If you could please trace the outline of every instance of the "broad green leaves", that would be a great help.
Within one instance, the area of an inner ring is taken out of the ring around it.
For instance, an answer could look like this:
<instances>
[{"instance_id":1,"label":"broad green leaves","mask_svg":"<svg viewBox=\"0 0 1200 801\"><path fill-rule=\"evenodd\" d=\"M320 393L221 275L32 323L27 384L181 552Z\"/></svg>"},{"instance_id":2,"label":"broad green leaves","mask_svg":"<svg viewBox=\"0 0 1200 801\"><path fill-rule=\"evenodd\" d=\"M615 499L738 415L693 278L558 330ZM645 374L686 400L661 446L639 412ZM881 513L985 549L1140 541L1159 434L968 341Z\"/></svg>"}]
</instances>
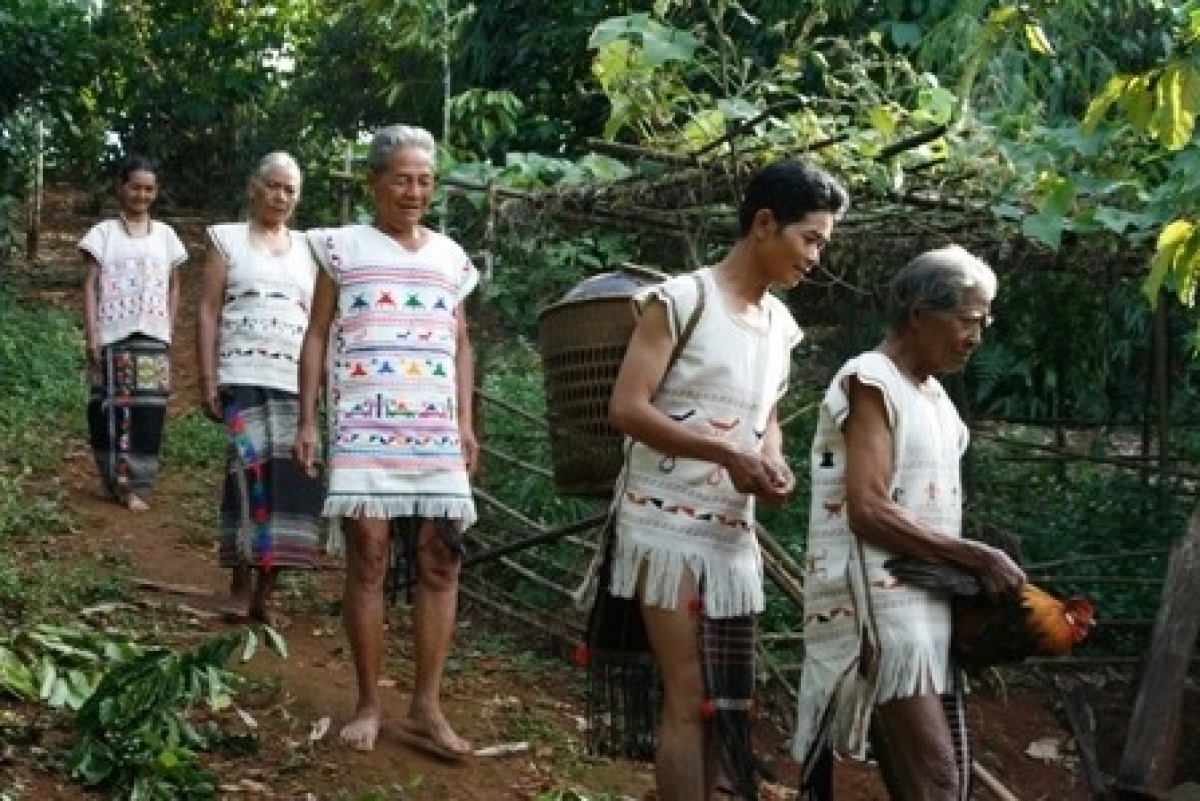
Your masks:
<instances>
[{"instance_id":1,"label":"broad green leaves","mask_svg":"<svg viewBox=\"0 0 1200 801\"><path fill-rule=\"evenodd\" d=\"M656 67L671 61L688 61L693 58L699 43L695 36L688 32L676 29L652 19L646 12L606 20L597 25L588 42L589 49L601 49L618 42L633 43L640 49L639 60L648 67Z\"/></svg>"},{"instance_id":2,"label":"broad green leaves","mask_svg":"<svg viewBox=\"0 0 1200 801\"><path fill-rule=\"evenodd\" d=\"M1143 288L1144 294L1152 304L1157 302L1161 290L1165 289L1174 293L1184 305L1190 307L1194 305L1197 282L1200 277L1200 227L1188 220L1178 219L1167 225L1158 236L1155 255L1150 266L1150 271Z\"/></svg>"},{"instance_id":3,"label":"broad green leaves","mask_svg":"<svg viewBox=\"0 0 1200 801\"><path fill-rule=\"evenodd\" d=\"M1139 75L1114 76L1090 103L1084 121L1085 130L1094 130L1114 106L1119 107L1135 129L1160 141L1165 148L1172 151L1182 149L1192 140L1196 117L1200 112L1200 66L1191 61L1178 61Z\"/></svg>"},{"instance_id":4,"label":"broad green leaves","mask_svg":"<svg viewBox=\"0 0 1200 801\"><path fill-rule=\"evenodd\" d=\"M210 717L202 732L190 715L199 706L213 714L232 707L237 676L225 667L239 647L240 634L232 633L217 637L185 652L139 645L128 639L86 627L43 625L13 631L0 640L0 694L44 705L52 709L73 711L78 740L67 762L72 777L88 787L106 790L115 798L147 798L167 800L214 797L215 779L198 763L198 752L229 738ZM243 662L253 656L258 640L253 630L247 629L240 647ZM275 652L286 655L286 645L274 629L262 629Z\"/></svg>"}]
</instances>

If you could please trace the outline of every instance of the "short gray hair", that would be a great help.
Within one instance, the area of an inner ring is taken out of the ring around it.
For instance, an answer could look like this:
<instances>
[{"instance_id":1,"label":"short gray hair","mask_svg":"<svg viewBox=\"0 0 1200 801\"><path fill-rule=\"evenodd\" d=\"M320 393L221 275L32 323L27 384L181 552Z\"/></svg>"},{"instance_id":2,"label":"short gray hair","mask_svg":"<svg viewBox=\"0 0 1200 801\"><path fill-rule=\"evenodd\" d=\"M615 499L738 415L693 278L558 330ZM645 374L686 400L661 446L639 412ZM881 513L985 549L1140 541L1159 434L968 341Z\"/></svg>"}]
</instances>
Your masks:
<instances>
[{"instance_id":1,"label":"short gray hair","mask_svg":"<svg viewBox=\"0 0 1200 801\"><path fill-rule=\"evenodd\" d=\"M421 127L397 124L383 128L376 132L372 138L366 160L366 165L370 174L378 175L386 171L395 152L406 147L412 147L428 154L432 163L436 160L436 144L434 138L430 132Z\"/></svg>"},{"instance_id":2,"label":"short gray hair","mask_svg":"<svg viewBox=\"0 0 1200 801\"><path fill-rule=\"evenodd\" d=\"M250 184L260 184L264 182L268 174L277 169L281 169L290 173L296 180L298 189L302 186L303 176L297 161L290 154L284 151L275 151L269 153L260 160L251 174Z\"/></svg>"},{"instance_id":3,"label":"short gray hair","mask_svg":"<svg viewBox=\"0 0 1200 801\"><path fill-rule=\"evenodd\" d=\"M954 244L924 252L913 259L894 276L889 286L885 308L886 325L894 331L904 328L916 309L923 308L935 311L955 311L961 308L966 294L971 291L980 294L989 304L997 293L997 280L994 272L986 263L960 246Z\"/></svg>"}]
</instances>

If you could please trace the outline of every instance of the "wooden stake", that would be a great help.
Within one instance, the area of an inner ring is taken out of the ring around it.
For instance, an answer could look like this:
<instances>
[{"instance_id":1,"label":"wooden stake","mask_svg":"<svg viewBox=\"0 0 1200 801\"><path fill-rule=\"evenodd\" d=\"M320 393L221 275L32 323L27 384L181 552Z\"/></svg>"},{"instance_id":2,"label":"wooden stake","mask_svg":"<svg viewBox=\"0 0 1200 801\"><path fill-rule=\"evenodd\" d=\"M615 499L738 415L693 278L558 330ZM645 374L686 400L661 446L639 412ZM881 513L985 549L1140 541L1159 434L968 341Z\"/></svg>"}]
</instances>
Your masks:
<instances>
[{"instance_id":1,"label":"wooden stake","mask_svg":"<svg viewBox=\"0 0 1200 801\"><path fill-rule=\"evenodd\" d=\"M997 778L984 768L981 764L976 761L972 761L972 772L982 785L995 795L1001 801L1019 801L1016 795L1001 783Z\"/></svg>"},{"instance_id":2,"label":"wooden stake","mask_svg":"<svg viewBox=\"0 0 1200 801\"><path fill-rule=\"evenodd\" d=\"M1182 696L1189 663L1200 627L1200 503L1192 512L1185 537L1174 547L1169 563L1162 604L1159 609L1118 772L1119 798L1159 797L1166 794L1173 784L1173 775L1180 745Z\"/></svg>"}]
</instances>

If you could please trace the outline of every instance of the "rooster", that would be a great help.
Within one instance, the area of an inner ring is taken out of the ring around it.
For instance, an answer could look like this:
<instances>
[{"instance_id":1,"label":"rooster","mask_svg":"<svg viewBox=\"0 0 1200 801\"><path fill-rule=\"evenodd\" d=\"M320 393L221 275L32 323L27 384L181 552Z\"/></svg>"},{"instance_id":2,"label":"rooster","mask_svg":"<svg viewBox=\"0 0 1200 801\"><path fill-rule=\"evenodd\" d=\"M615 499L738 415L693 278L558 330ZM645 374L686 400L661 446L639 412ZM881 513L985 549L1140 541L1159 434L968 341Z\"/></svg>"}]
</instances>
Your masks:
<instances>
[{"instance_id":1,"label":"rooster","mask_svg":"<svg viewBox=\"0 0 1200 801\"><path fill-rule=\"evenodd\" d=\"M926 562L909 556L890 558L884 565L902 582L952 595L952 651L960 666L968 669L1018 662L1032 656L1062 656L1085 639L1095 622L1094 607L1088 599L1081 597L1060 600L1027 581L1017 597L994 601L987 596L978 578L967 570L949 565Z\"/></svg>"}]
</instances>

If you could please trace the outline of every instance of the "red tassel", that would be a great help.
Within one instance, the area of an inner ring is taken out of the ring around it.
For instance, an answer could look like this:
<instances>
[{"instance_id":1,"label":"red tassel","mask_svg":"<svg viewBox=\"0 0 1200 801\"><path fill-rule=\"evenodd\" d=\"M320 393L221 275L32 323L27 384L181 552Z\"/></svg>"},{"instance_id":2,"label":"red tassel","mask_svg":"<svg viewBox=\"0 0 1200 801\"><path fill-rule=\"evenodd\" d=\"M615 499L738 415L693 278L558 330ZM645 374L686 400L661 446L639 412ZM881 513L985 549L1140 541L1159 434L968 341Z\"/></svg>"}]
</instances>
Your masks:
<instances>
[{"instance_id":1,"label":"red tassel","mask_svg":"<svg viewBox=\"0 0 1200 801\"><path fill-rule=\"evenodd\" d=\"M571 655L571 660L573 664L579 667L586 667L590 661L590 650L586 644L580 643L573 648Z\"/></svg>"},{"instance_id":2,"label":"red tassel","mask_svg":"<svg viewBox=\"0 0 1200 801\"><path fill-rule=\"evenodd\" d=\"M715 714L715 705L712 699L704 699L700 706L700 715L703 720L711 720Z\"/></svg>"}]
</instances>

